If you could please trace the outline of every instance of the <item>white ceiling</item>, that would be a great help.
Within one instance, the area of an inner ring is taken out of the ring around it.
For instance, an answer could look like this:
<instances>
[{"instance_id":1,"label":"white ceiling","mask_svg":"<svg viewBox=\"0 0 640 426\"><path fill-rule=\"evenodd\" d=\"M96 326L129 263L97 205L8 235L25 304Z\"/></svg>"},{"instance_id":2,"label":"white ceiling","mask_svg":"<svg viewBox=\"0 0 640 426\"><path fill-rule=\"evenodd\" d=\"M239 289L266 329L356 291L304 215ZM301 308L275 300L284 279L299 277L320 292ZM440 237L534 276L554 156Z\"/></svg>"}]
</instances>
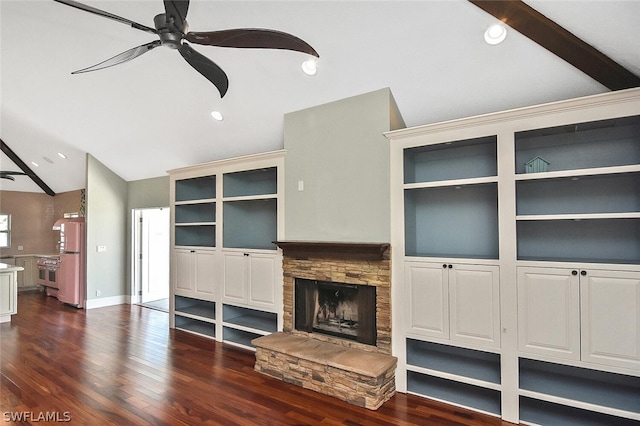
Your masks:
<instances>
[{"instance_id":1,"label":"white ceiling","mask_svg":"<svg viewBox=\"0 0 640 426\"><path fill-rule=\"evenodd\" d=\"M93 65L128 49L154 40L154 36L113 21L48 0L0 0L0 137L25 163L37 162L34 172L57 193L83 188L86 152L128 181L165 175L167 170L213 160L283 148L283 116L287 113L389 86L408 127L539 103L605 92L606 88L512 29L502 45L485 45L482 32L496 19L465 0L433 1L228 1L192 0L187 18L193 32L234 28L268 28L289 32L308 42L319 52L318 75L309 78L299 70L306 54L276 50L232 49L191 45L224 69L230 80L229 92L222 100L216 89L171 49L159 48L132 61L96 72L71 76L72 71ZM640 76L640 1L527 1L527 3ZM153 28L153 16L163 12L162 0L128 1L87 1L82 2ZM0 190L41 191L28 177L17 177L15 182L0 179ZM20 170L2 153L0 170ZM213 121L208 113L215 108L226 116L223 122ZM59 159L57 152L66 153L68 160Z\"/></svg>"}]
</instances>

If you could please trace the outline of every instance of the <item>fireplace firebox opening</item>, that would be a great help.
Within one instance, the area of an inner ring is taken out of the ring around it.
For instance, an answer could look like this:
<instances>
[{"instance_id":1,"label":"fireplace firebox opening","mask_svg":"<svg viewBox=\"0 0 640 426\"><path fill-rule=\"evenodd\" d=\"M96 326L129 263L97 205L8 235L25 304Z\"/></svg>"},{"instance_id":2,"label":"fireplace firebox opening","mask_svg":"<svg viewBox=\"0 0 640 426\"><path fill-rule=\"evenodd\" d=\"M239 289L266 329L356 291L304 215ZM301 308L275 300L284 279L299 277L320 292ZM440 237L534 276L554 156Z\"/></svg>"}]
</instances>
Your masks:
<instances>
[{"instance_id":1,"label":"fireplace firebox opening","mask_svg":"<svg viewBox=\"0 0 640 426\"><path fill-rule=\"evenodd\" d=\"M318 333L351 340L370 345L376 345L377 334L376 321L376 286L359 285L295 278L295 329L310 333Z\"/></svg>"}]
</instances>

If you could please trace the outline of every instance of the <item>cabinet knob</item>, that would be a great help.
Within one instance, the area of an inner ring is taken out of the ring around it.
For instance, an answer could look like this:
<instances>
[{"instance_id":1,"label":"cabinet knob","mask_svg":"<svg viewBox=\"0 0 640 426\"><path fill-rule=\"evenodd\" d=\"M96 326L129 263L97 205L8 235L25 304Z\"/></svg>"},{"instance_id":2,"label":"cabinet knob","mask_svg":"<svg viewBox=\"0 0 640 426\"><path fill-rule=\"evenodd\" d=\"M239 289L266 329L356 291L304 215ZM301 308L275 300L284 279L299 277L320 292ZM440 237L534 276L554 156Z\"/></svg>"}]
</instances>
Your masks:
<instances>
[{"instance_id":1,"label":"cabinet knob","mask_svg":"<svg viewBox=\"0 0 640 426\"><path fill-rule=\"evenodd\" d=\"M579 273L575 270L574 270L570 273L574 276L575 276Z\"/></svg>"},{"instance_id":2,"label":"cabinet knob","mask_svg":"<svg viewBox=\"0 0 640 426\"><path fill-rule=\"evenodd\" d=\"M443 268L447 268L447 264L443 264L443 266L442 264Z\"/></svg>"},{"instance_id":3,"label":"cabinet knob","mask_svg":"<svg viewBox=\"0 0 640 426\"><path fill-rule=\"evenodd\" d=\"M587 271L583 270L582 270L580 274L583 276L586 276L587 275Z\"/></svg>"},{"instance_id":4,"label":"cabinet knob","mask_svg":"<svg viewBox=\"0 0 640 426\"><path fill-rule=\"evenodd\" d=\"M453 268L453 266L454 265L450 264L448 266L449 269Z\"/></svg>"},{"instance_id":5,"label":"cabinet knob","mask_svg":"<svg viewBox=\"0 0 640 426\"><path fill-rule=\"evenodd\" d=\"M244 256L249 256L249 253L244 253L243 252Z\"/></svg>"}]
</instances>

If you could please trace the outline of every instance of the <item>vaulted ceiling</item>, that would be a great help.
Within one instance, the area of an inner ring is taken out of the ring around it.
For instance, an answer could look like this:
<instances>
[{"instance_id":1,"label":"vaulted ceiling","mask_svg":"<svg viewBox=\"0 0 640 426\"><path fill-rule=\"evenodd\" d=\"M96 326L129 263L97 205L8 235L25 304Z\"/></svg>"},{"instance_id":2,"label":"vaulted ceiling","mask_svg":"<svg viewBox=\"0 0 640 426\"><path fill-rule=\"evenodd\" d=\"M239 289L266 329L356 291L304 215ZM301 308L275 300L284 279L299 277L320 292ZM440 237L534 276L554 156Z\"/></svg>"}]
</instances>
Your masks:
<instances>
[{"instance_id":1,"label":"vaulted ceiling","mask_svg":"<svg viewBox=\"0 0 640 426\"><path fill-rule=\"evenodd\" d=\"M228 1L192 0L187 17L192 32L239 28L270 28L294 34L312 45L320 55L317 74L311 78L302 73L299 65L309 57L302 53L280 50L233 49L205 46L192 46L217 64L229 75L229 91L223 99L214 86L191 68L175 50L158 48L136 59L108 69L76 75L70 72L95 64L131 48L155 40L155 35L48 0L1 0L0 9L0 138L56 193L85 187L85 156L89 153L127 181L165 175L166 170L223 158L283 148L283 116L287 113L389 86L408 127L523 106L606 92L612 89L605 77L615 74L592 56L582 54L583 46L570 43L563 53L583 58L583 63L570 63L538 44L567 43L549 29L537 43L526 36L540 26L519 27L518 16L511 16L505 21L522 32L511 29L504 43L492 47L483 41L484 30L497 20L487 5L505 2L435 1ZM640 1L578 1L526 0L526 4L626 70L633 85L640 73ZM162 0L126 1L87 1L83 3L152 27L154 16L164 11ZM43 190L26 176L16 176L15 181L0 179L0 189L39 192ZM0 170L19 170L17 165L2 153ZM222 112L224 121L214 121L209 114L213 109ZM589 68L604 69L604 78L589 72Z\"/></svg>"}]
</instances>

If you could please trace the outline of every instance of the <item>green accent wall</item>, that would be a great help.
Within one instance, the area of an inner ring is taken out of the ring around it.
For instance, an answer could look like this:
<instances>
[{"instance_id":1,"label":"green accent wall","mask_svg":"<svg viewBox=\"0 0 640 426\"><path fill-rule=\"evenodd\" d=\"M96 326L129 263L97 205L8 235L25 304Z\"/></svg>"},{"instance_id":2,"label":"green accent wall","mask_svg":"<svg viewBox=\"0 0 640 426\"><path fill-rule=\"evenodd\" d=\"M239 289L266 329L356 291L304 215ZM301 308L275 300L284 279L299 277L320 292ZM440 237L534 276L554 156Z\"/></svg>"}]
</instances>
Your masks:
<instances>
[{"instance_id":1,"label":"green accent wall","mask_svg":"<svg viewBox=\"0 0 640 426\"><path fill-rule=\"evenodd\" d=\"M285 174L285 240L357 242L390 242L390 195L389 144L383 132L406 127L390 90L386 88L380 90L299 111L286 114L284 120ZM299 191L300 180L305 189Z\"/></svg>"}]
</instances>

